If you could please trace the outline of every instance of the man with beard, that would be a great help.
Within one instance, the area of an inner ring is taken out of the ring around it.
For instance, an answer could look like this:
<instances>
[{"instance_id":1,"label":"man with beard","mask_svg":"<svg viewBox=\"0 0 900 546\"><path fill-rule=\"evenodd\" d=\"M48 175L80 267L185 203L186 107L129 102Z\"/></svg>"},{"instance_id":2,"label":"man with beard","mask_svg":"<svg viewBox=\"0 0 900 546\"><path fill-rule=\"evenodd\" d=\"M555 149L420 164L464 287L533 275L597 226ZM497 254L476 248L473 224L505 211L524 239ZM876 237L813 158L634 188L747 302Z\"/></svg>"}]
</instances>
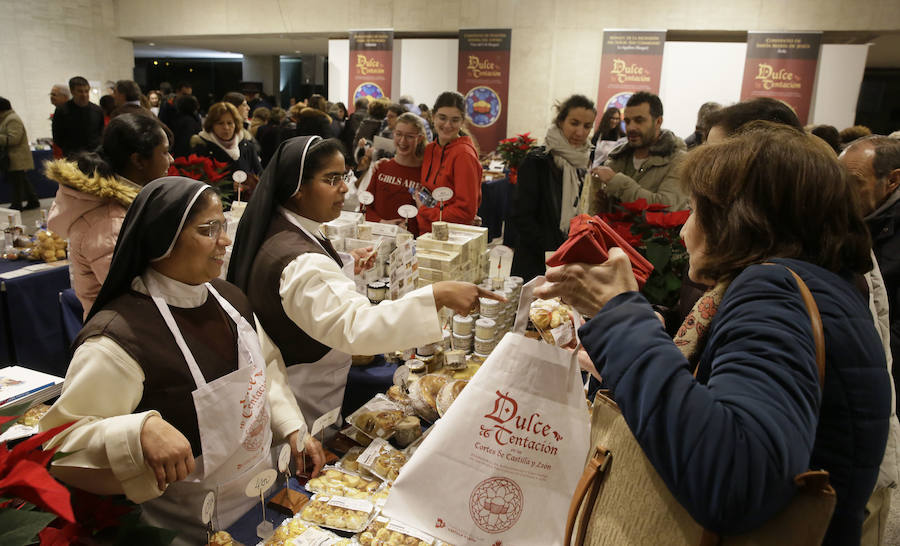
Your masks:
<instances>
[{"instance_id":1,"label":"man with beard","mask_svg":"<svg viewBox=\"0 0 900 546\"><path fill-rule=\"evenodd\" d=\"M643 198L650 204L658 203L668 205L670 210L678 210L687 208L689 196L681 190L676 168L686 152L684 142L670 131L661 129L663 118L663 106L657 95L642 91L631 96L626 104L624 113L627 141L612 150L604 166L593 168L590 201L591 213L602 212L609 209L611 197L626 203Z\"/></svg>"}]
</instances>

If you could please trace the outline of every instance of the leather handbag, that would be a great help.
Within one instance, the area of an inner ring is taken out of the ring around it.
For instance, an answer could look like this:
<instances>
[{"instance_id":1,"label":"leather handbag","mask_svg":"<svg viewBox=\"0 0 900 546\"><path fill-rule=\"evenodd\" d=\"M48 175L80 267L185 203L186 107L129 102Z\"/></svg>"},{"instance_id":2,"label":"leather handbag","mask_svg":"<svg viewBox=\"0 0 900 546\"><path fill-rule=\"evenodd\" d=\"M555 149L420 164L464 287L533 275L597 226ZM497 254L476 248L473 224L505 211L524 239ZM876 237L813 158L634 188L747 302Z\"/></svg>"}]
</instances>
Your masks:
<instances>
[{"instance_id":1,"label":"leather handbag","mask_svg":"<svg viewBox=\"0 0 900 546\"><path fill-rule=\"evenodd\" d=\"M614 401L601 392L595 398L592 414L591 443L594 447L575 492L569 510L564 544L634 546L650 544L678 544L708 546L789 545L793 546L820 545L824 537L836 503L836 496L825 471L807 471L795 477L798 489L788 506L760 527L743 535L733 536L720 536L705 529L693 519L674 497L643 452ZM807 286L797 274L789 269L796 280L811 320L816 353L820 389L824 387L825 349L823 329L817 306Z\"/></svg>"}]
</instances>

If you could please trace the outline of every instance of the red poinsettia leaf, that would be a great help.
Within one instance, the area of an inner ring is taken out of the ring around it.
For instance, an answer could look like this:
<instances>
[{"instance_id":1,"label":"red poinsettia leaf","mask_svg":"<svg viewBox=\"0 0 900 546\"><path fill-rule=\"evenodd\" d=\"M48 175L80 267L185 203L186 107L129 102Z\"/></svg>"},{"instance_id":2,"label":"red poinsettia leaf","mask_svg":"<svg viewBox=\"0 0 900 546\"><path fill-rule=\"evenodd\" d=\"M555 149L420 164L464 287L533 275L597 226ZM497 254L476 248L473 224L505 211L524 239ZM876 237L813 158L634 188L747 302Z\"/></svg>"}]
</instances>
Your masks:
<instances>
[{"instance_id":1,"label":"red poinsettia leaf","mask_svg":"<svg viewBox=\"0 0 900 546\"><path fill-rule=\"evenodd\" d=\"M32 436L19 444L12 450L9 456L9 464L14 464L19 458L23 457L29 452L37 448L44 443L51 439L59 433L73 425L74 421L53 428Z\"/></svg>"},{"instance_id":2,"label":"red poinsettia leaf","mask_svg":"<svg viewBox=\"0 0 900 546\"><path fill-rule=\"evenodd\" d=\"M633 213L640 213L648 208L648 204L646 199L642 198L632 202L625 202L621 203L622 207L629 211Z\"/></svg>"},{"instance_id":3,"label":"red poinsettia leaf","mask_svg":"<svg viewBox=\"0 0 900 546\"><path fill-rule=\"evenodd\" d=\"M71 522L75 521L70 500L69 491L52 477L44 466L29 460L21 460L12 466L11 470L0 482L0 497L16 497L31 503L66 520Z\"/></svg>"},{"instance_id":4,"label":"red poinsettia leaf","mask_svg":"<svg viewBox=\"0 0 900 546\"><path fill-rule=\"evenodd\" d=\"M653 203L655 204L650 204L648 205L646 210L655 212L664 211L669 209L669 205L665 205L660 203Z\"/></svg>"},{"instance_id":5,"label":"red poinsettia leaf","mask_svg":"<svg viewBox=\"0 0 900 546\"><path fill-rule=\"evenodd\" d=\"M43 530L39 533L40 542L40 546L67 546L74 543L82 534L82 526L77 523L66 523L62 528L48 527Z\"/></svg>"},{"instance_id":6,"label":"red poinsettia leaf","mask_svg":"<svg viewBox=\"0 0 900 546\"><path fill-rule=\"evenodd\" d=\"M686 221L691 211L678 211L673 213L653 212L646 212L646 220L649 225L664 228L671 228L683 225Z\"/></svg>"},{"instance_id":7,"label":"red poinsettia leaf","mask_svg":"<svg viewBox=\"0 0 900 546\"><path fill-rule=\"evenodd\" d=\"M71 488L72 504L77 520L83 523L94 530L99 531L107 528L121 525L121 517L133 511L136 506L129 504L124 504L120 502L114 502L113 497L97 495L77 488Z\"/></svg>"},{"instance_id":8,"label":"red poinsettia leaf","mask_svg":"<svg viewBox=\"0 0 900 546\"><path fill-rule=\"evenodd\" d=\"M0 424L4 424L10 421L17 420L20 416L18 415L13 415L9 416L0 416Z\"/></svg>"}]
</instances>

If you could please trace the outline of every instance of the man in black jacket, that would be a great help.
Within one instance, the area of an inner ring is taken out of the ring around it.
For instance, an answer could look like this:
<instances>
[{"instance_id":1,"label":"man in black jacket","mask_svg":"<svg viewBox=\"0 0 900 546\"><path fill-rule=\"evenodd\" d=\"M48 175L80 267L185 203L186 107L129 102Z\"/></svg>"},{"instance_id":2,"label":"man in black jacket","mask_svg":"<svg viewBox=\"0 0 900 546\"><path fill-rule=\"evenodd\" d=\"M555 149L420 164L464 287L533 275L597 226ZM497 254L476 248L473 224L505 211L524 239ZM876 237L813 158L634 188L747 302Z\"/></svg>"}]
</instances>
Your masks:
<instances>
[{"instance_id":1,"label":"man in black jacket","mask_svg":"<svg viewBox=\"0 0 900 546\"><path fill-rule=\"evenodd\" d=\"M65 156L70 156L81 151L92 151L99 146L104 126L104 115L99 106L90 102L90 85L85 78L78 76L69 79L69 88L73 98L57 108L52 120L52 132L54 141L60 148Z\"/></svg>"},{"instance_id":2,"label":"man in black jacket","mask_svg":"<svg viewBox=\"0 0 900 546\"><path fill-rule=\"evenodd\" d=\"M900 190L900 140L882 136L868 136L852 142L841 155L840 159L857 183L863 212L872 238L873 248L887 291L890 316L890 337L894 380L896 384L900 375L900 296Z\"/></svg>"}]
</instances>

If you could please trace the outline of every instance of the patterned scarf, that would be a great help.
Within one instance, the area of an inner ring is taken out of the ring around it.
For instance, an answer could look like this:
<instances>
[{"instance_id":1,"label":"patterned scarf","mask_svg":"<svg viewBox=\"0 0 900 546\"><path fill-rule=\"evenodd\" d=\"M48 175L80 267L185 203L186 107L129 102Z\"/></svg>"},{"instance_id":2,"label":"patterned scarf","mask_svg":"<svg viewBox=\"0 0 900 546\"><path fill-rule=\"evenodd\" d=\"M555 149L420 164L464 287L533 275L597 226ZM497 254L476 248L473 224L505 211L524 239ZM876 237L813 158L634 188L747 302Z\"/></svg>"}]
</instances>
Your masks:
<instances>
[{"instance_id":1,"label":"patterned scarf","mask_svg":"<svg viewBox=\"0 0 900 546\"><path fill-rule=\"evenodd\" d=\"M730 283L724 281L717 284L711 289L706 292L697 301L689 312L674 338L674 343L688 360L696 375L697 366L706 343L711 322L716 313L724 295Z\"/></svg>"}]
</instances>

